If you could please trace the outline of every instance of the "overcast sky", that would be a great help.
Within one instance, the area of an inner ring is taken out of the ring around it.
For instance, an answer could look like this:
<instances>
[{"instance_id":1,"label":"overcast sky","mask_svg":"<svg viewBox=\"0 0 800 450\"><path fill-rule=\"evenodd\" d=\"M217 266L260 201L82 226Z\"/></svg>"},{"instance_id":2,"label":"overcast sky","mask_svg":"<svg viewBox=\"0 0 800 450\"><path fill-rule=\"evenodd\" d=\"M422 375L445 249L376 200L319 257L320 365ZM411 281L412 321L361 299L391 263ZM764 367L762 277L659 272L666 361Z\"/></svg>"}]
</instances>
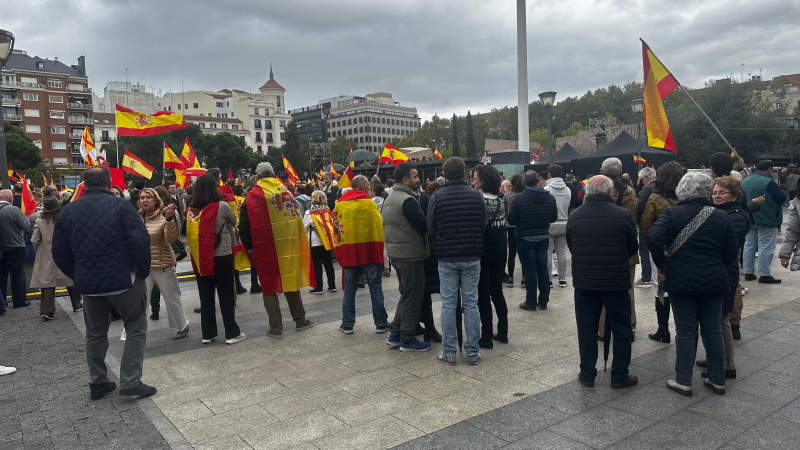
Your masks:
<instances>
[{"instance_id":1,"label":"overcast sky","mask_svg":"<svg viewBox=\"0 0 800 450\"><path fill-rule=\"evenodd\" d=\"M107 82L127 78L164 92L186 90L215 90L230 88L254 91L267 80L271 61L277 81L286 88L286 107L293 108L315 104L321 99L342 94L362 95L378 91L391 92L403 105L416 106L422 117L483 112L517 103L516 8L515 0L159 0L3 0L0 27L16 34L16 47L31 54L71 63L84 54L91 87L100 93ZM699 88L707 79L735 76L762 71L764 79L800 71L800 0L639 0L560 0L527 2L529 95L531 101L543 90L558 91L558 99L581 94L590 89L642 79L641 36L682 84Z\"/></svg>"}]
</instances>

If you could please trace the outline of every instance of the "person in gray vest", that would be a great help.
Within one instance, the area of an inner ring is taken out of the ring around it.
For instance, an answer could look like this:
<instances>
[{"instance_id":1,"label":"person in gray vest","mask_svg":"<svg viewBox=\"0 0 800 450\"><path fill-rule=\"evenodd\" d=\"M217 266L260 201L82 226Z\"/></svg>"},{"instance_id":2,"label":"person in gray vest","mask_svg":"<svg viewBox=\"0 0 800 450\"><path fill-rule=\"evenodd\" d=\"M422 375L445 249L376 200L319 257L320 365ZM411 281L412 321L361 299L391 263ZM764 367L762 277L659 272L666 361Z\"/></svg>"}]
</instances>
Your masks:
<instances>
[{"instance_id":1,"label":"person in gray vest","mask_svg":"<svg viewBox=\"0 0 800 450\"><path fill-rule=\"evenodd\" d=\"M428 351L431 344L418 341L415 336L424 295L425 281L424 262L429 255L426 218L419 204L420 195L415 188L419 180L415 163L404 162L396 166L394 174L395 183L392 191L384 202L381 213L383 220L386 252L396 272L401 296L394 318L389 327L390 334L387 344L394 348L399 347L401 351Z\"/></svg>"},{"instance_id":2,"label":"person in gray vest","mask_svg":"<svg viewBox=\"0 0 800 450\"><path fill-rule=\"evenodd\" d=\"M759 283L775 284L782 281L771 276L771 264L774 256L778 229L782 222L782 205L787 199L786 193L773 181L771 174L774 163L770 160L763 160L758 162L752 175L742 182L742 187L745 192L747 199L755 199L759 197L764 197L765 201L758 210L752 215L754 224L746 238L742 258L742 263L746 281L752 281L758 279ZM758 251L758 278L755 274L755 256Z\"/></svg>"}]
</instances>

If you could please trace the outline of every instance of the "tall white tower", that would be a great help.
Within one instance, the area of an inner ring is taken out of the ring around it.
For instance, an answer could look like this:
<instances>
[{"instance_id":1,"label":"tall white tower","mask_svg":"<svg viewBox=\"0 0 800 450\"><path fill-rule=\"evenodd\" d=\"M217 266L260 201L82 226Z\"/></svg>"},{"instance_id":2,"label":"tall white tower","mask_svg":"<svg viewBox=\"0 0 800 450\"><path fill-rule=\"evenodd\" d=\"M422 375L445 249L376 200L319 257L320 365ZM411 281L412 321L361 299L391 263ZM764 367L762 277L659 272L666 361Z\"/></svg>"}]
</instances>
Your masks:
<instances>
[{"instance_id":1,"label":"tall white tower","mask_svg":"<svg viewBox=\"0 0 800 450\"><path fill-rule=\"evenodd\" d=\"M528 107L528 82L527 59L526 6L526 0L517 0L517 47L518 69L518 150L522 150L529 151L529 130Z\"/></svg>"}]
</instances>

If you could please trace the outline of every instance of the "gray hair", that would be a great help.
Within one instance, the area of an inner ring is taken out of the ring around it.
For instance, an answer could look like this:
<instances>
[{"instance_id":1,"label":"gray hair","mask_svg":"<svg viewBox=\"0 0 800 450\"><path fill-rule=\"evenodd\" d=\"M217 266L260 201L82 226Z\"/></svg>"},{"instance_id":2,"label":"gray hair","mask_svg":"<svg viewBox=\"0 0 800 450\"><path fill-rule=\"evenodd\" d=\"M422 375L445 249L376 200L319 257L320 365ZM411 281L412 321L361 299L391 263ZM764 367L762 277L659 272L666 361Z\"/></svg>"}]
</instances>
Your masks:
<instances>
[{"instance_id":1,"label":"gray hair","mask_svg":"<svg viewBox=\"0 0 800 450\"><path fill-rule=\"evenodd\" d=\"M438 183L443 187L446 183L445 177L441 176L436 179L437 183Z\"/></svg>"},{"instance_id":2,"label":"gray hair","mask_svg":"<svg viewBox=\"0 0 800 450\"><path fill-rule=\"evenodd\" d=\"M60 197L62 201L66 201L70 199L72 195L69 191L63 191L65 192L61 192Z\"/></svg>"},{"instance_id":3,"label":"gray hair","mask_svg":"<svg viewBox=\"0 0 800 450\"><path fill-rule=\"evenodd\" d=\"M676 189L676 194L679 201L683 202L695 198L710 198L714 183L712 178L707 174L700 172L690 172L682 177Z\"/></svg>"},{"instance_id":4,"label":"gray hair","mask_svg":"<svg viewBox=\"0 0 800 450\"><path fill-rule=\"evenodd\" d=\"M607 195L609 190L613 189L613 182L607 177L603 175L597 175L588 180L585 187L585 191L586 195L602 194Z\"/></svg>"},{"instance_id":5,"label":"gray hair","mask_svg":"<svg viewBox=\"0 0 800 450\"><path fill-rule=\"evenodd\" d=\"M638 176L640 178L648 178L655 179L656 177L656 171L653 169L649 167L644 167L639 171Z\"/></svg>"},{"instance_id":6,"label":"gray hair","mask_svg":"<svg viewBox=\"0 0 800 450\"><path fill-rule=\"evenodd\" d=\"M604 176L611 177L620 177L622 170L622 163L620 159L616 158L609 158L604 160L601 167L602 173Z\"/></svg>"}]
</instances>

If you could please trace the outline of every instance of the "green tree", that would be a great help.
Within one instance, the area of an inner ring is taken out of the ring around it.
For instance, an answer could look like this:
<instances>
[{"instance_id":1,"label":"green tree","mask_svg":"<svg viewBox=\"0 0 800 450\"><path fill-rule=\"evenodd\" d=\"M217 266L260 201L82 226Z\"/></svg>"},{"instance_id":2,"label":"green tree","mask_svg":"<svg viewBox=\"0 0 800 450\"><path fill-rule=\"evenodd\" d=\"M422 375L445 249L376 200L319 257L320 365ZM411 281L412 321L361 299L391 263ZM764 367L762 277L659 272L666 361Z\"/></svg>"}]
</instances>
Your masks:
<instances>
[{"instance_id":1,"label":"green tree","mask_svg":"<svg viewBox=\"0 0 800 450\"><path fill-rule=\"evenodd\" d=\"M452 121L452 140L451 142L452 156L456 156L460 157L461 155L457 129L457 117L454 113Z\"/></svg>"},{"instance_id":2,"label":"green tree","mask_svg":"<svg viewBox=\"0 0 800 450\"><path fill-rule=\"evenodd\" d=\"M543 147L548 145L548 133L546 128L540 128L531 132L529 136L530 143L537 143Z\"/></svg>"},{"instance_id":3,"label":"green tree","mask_svg":"<svg viewBox=\"0 0 800 450\"><path fill-rule=\"evenodd\" d=\"M474 157L478 156L474 133L473 122L472 116L469 110L466 119L466 150L465 155L468 157Z\"/></svg>"},{"instance_id":4,"label":"green tree","mask_svg":"<svg viewBox=\"0 0 800 450\"><path fill-rule=\"evenodd\" d=\"M25 171L29 169L34 169L42 163L39 149L20 127L13 125L9 121L4 121L4 129L6 145L6 155L8 165L19 171Z\"/></svg>"},{"instance_id":5,"label":"green tree","mask_svg":"<svg viewBox=\"0 0 800 450\"><path fill-rule=\"evenodd\" d=\"M574 136L578 134L578 132L585 130L585 127L579 122L573 122L573 123L570 127L565 130L561 132L561 136L566 137L570 136Z\"/></svg>"}]
</instances>

